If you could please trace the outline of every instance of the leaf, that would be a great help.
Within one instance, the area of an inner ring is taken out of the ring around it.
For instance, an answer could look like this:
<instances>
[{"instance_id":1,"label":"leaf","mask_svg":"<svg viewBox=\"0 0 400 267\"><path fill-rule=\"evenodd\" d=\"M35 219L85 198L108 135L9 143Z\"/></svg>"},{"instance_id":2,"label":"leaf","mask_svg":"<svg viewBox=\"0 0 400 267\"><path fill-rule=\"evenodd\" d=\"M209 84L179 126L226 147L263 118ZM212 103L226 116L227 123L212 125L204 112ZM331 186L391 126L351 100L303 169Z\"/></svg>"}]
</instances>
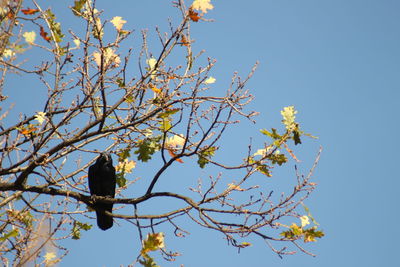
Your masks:
<instances>
[{"instance_id":1,"label":"leaf","mask_svg":"<svg viewBox=\"0 0 400 267\"><path fill-rule=\"evenodd\" d=\"M127 149L119 150L121 151L117 153L118 158L119 156L118 161L123 161L128 158L130 157L130 148L125 148Z\"/></svg>"},{"instance_id":2,"label":"leaf","mask_svg":"<svg viewBox=\"0 0 400 267\"><path fill-rule=\"evenodd\" d=\"M304 227L310 224L309 217L306 215L304 215L300 217L301 222L301 226Z\"/></svg>"},{"instance_id":3,"label":"leaf","mask_svg":"<svg viewBox=\"0 0 400 267\"><path fill-rule=\"evenodd\" d=\"M119 30L120 32L123 26L127 21L123 20L122 17L118 16L115 16L110 22L112 23L119 33Z\"/></svg>"},{"instance_id":4,"label":"leaf","mask_svg":"<svg viewBox=\"0 0 400 267\"><path fill-rule=\"evenodd\" d=\"M160 137L156 137L154 138L147 138L143 140L139 140L137 144L136 143L137 150L133 153L138 155L138 160L141 160L142 162L146 162L151 159L151 157L155 152L159 150L159 146L158 142L160 139Z\"/></svg>"},{"instance_id":5,"label":"leaf","mask_svg":"<svg viewBox=\"0 0 400 267\"><path fill-rule=\"evenodd\" d=\"M292 131L294 130L296 126L295 119L295 114L297 114L297 112L294 107L295 106L287 106L289 107L284 107L282 111L281 112L283 119L282 121L288 131Z\"/></svg>"},{"instance_id":6,"label":"leaf","mask_svg":"<svg viewBox=\"0 0 400 267\"><path fill-rule=\"evenodd\" d=\"M210 76L209 78L204 81L204 84L211 84L215 83L216 79L215 78Z\"/></svg>"},{"instance_id":7,"label":"leaf","mask_svg":"<svg viewBox=\"0 0 400 267\"><path fill-rule=\"evenodd\" d=\"M300 135L302 134L300 134L298 129L296 126L297 130L296 128L293 132L293 138L295 145L301 144Z\"/></svg>"},{"instance_id":8,"label":"leaf","mask_svg":"<svg viewBox=\"0 0 400 267\"><path fill-rule=\"evenodd\" d=\"M6 234L2 233L4 234L0 237L0 241L2 242L10 238L15 237L17 236L19 232L18 229L19 228L15 228Z\"/></svg>"},{"instance_id":9,"label":"leaf","mask_svg":"<svg viewBox=\"0 0 400 267\"><path fill-rule=\"evenodd\" d=\"M37 112L35 116L34 115L36 122L37 120L40 125L45 121L46 121L47 117L46 119L46 113L44 112Z\"/></svg>"},{"instance_id":10,"label":"leaf","mask_svg":"<svg viewBox=\"0 0 400 267\"><path fill-rule=\"evenodd\" d=\"M228 184L228 190L242 191L246 191L246 190L242 188L238 185L236 185L232 183Z\"/></svg>"},{"instance_id":11,"label":"leaf","mask_svg":"<svg viewBox=\"0 0 400 267\"><path fill-rule=\"evenodd\" d=\"M160 127L163 132L167 132L168 131L172 128L171 120L168 116L167 118L163 118L160 123Z\"/></svg>"},{"instance_id":12,"label":"leaf","mask_svg":"<svg viewBox=\"0 0 400 267\"><path fill-rule=\"evenodd\" d=\"M183 134L178 134L180 135L175 135L166 139L165 142L165 146L169 148L175 149L179 149L183 147L184 144L186 139L185 138Z\"/></svg>"},{"instance_id":13,"label":"leaf","mask_svg":"<svg viewBox=\"0 0 400 267\"><path fill-rule=\"evenodd\" d=\"M119 161L115 168L117 172L128 173L132 173L132 168L133 170L136 166L136 162L132 160L124 159L123 161Z\"/></svg>"},{"instance_id":14,"label":"leaf","mask_svg":"<svg viewBox=\"0 0 400 267\"><path fill-rule=\"evenodd\" d=\"M172 158L176 157L177 156L172 149L167 149L167 150ZM177 158L174 160L180 163L184 163L184 162L181 158Z\"/></svg>"},{"instance_id":15,"label":"leaf","mask_svg":"<svg viewBox=\"0 0 400 267\"><path fill-rule=\"evenodd\" d=\"M72 231L72 239L76 240L80 239L81 235L81 230L87 231L91 229L92 227L92 225L86 223L82 223L78 221L74 221Z\"/></svg>"},{"instance_id":16,"label":"leaf","mask_svg":"<svg viewBox=\"0 0 400 267\"><path fill-rule=\"evenodd\" d=\"M103 58L104 62L102 63L106 66L108 66L110 65L114 67L118 67L121 62L120 58L116 53L115 55L115 50L109 47L107 47L106 49L105 47L103 54ZM101 52L96 51L92 54L94 59L94 60L99 68L101 65Z\"/></svg>"},{"instance_id":17,"label":"leaf","mask_svg":"<svg viewBox=\"0 0 400 267\"><path fill-rule=\"evenodd\" d=\"M170 109L166 108L168 109L163 110L165 111L157 115L159 116L156 117L161 118L165 118L170 116L176 113L181 110L180 108Z\"/></svg>"},{"instance_id":18,"label":"leaf","mask_svg":"<svg viewBox=\"0 0 400 267\"><path fill-rule=\"evenodd\" d=\"M51 38L48 34L49 33L45 32L43 27L41 25L40 28L40 36L45 40L48 42L50 42Z\"/></svg>"},{"instance_id":19,"label":"leaf","mask_svg":"<svg viewBox=\"0 0 400 267\"><path fill-rule=\"evenodd\" d=\"M165 247L164 240L164 233L161 232L157 233L149 233L144 241L143 240L141 254L143 256L149 252L151 251L155 251Z\"/></svg>"},{"instance_id":20,"label":"leaf","mask_svg":"<svg viewBox=\"0 0 400 267\"><path fill-rule=\"evenodd\" d=\"M87 1L88 0L77 0L75 1L74 2L74 6L71 8L74 15L77 16L82 16L82 12L81 11Z\"/></svg>"},{"instance_id":21,"label":"leaf","mask_svg":"<svg viewBox=\"0 0 400 267\"><path fill-rule=\"evenodd\" d=\"M29 44L33 44L36 38L36 33L33 31L29 32L25 32L23 35L23 36L25 40L25 42L27 42Z\"/></svg>"},{"instance_id":22,"label":"leaf","mask_svg":"<svg viewBox=\"0 0 400 267\"><path fill-rule=\"evenodd\" d=\"M252 244L248 242L243 242L238 246L242 248L251 246Z\"/></svg>"},{"instance_id":23,"label":"leaf","mask_svg":"<svg viewBox=\"0 0 400 267\"><path fill-rule=\"evenodd\" d=\"M32 9L28 8L26 9L21 9L22 12L26 15L31 15L36 13L40 11L39 9Z\"/></svg>"},{"instance_id":24,"label":"leaf","mask_svg":"<svg viewBox=\"0 0 400 267\"><path fill-rule=\"evenodd\" d=\"M268 158L270 161L271 159L272 164L278 164L280 166L288 161L285 155L283 154L277 153L273 153L275 154L271 154Z\"/></svg>"},{"instance_id":25,"label":"leaf","mask_svg":"<svg viewBox=\"0 0 400 267\"><path fill-rule=\"evenodd\" d=\"M15 55L15 51L14 53L11 49L5 49L3 53L2 57L6 58L10 58Z\"/></svg>"},{"instance_id":26,"label":"leaf","mask_svg":"<svg viewBox=\"0 0 400 267\"><path fill-rule=\"evenodd\" d=\"M116 176L116 182L119 188L120 187L124 187L126 185L127 181L127 179L125 177L125 173L117 173Z\"/></svg>"},{"instance_id":27,"label":"leaf","mask_svg":"<svg viewBox=\"0 0 400 267\"><path fill-rule=\"evenodd\" d=\"M265 135L270 137L275 140L281 140L282 138L282 136L278 134L277 130L275 128L271 128L271 131L273 132L270 132L265 129L261 129L260 132Z\"/></svg>"},{"instance_id":28,"label":"leaf","mask_svg":"<svg viewBox=\"0 0 400 267\"><path fill-rule=\"evenodd\" d=\"M39 129L37 128L32 124L27 125L29 126L22 126L17 128L20 133L28 137L35 134L35 130L36 131Z\"/></svg>"},{"instance_id":29,"label":"leaf","mask_svg":"<svg viewBox=\"0 0 400 267\"><path fill-rule=\"evenodd\" d=\"M191 8L202 11L203 13L207 13L209 11L207 10L212 10L214 8L212 4L209 2L212 0L195 0L192 5Z\"/></svg>"},{"instance_id":30,"label":"leaf","mask_svg":"<svg viewBox=\"0 0 400 267\"><path fill-rule=\"evenodd\" d=\"M197 163L199 164L200 168L204 168L206 164L210 163L209 162L209 160L213 155L214 157L215 152L217 149L217 147L212 146L214 147L209 147L199 151L198 154L198 159Z\"/></svg>"},{"instance_id":31,"label":"leaf","mask_svg":"<svg viewBox=\"0 0 400 267\"><path fill-rule=\"evenodd\" d=\"M73 41L77 49L78 48L80 47L80 43L81 43L79 39L74 39Z\"/></svg>"},{"instance_id":32,"label":"leaf","mask_svg":"<svg viewBox=\"0 0 400 267\"><path fill-rule=\"evenodd\" d=\"M190 42L188 42L184 34L182 34L181 37L181 46L187 46L187 48L190 44Z\"/></svg>"},{"instance_id":33,"label":"leaf","mask_svg":"<svg viewBox=\"0 0 400 267\"><path fill-rule=\"evenodd\" d=\"M193 10L192 6L190 9L189 7L189 10L188 15L191 20L195 22L198 22L201 18L197 12Z\"/></svg>"},{"instance_id":34,"label":"leaf","mask_svg":"<svg viewBox=\"0 0 400 267\"><path fill-rule=\"evenodd\" d=\"M50 28L52 32L55 39L54 41L58 43L62 42L62 39L64 36L61 29L61 24L55 21L56 17L55 16L50 9L45 12L47 21L50 25Z\"/></svg>"},{"instance_id":35,"label":"leaf","mask_svg":"<svg viewBox=\"0 0 400 267\"><path fill-rule=\"evenodd\" d=\"M321 238L325 235L323 231L315 230L317 229L315 226L304 231L304 242L316 242L316 238Z\"/></svg>"},{"instance_id":36,"label":"leaf","mask_svg":"<svg viewBox=\"0 0 400 267\"><path fill-rule=\"evenodd\" d=\"M56 258L56 254L53 252L47 252L44 256L46 264L47 263L51 261Z\"/></svg>"}]
</instances>

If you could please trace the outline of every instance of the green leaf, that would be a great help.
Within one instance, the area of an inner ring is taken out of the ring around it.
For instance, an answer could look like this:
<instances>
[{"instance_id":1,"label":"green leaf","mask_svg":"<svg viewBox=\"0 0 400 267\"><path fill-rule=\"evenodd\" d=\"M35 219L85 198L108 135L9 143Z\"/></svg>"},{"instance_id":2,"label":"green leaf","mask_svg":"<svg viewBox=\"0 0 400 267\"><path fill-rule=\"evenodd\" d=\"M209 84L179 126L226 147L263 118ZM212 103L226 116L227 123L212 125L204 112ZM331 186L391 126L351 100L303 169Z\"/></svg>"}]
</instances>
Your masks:
<instances>
[{"instance_id":1,"label":"green leaf","mask_svg":"<svg viewBox=\"0 0 400 267\"><path fill-rule=\"evenodd\" d=\"M261 129L260 132L265 135L270 137L275 140L279 140L283 137L282 136L278 134L276 129L275 128L271 128L271 132L269 132L269 131L265 129Z\"/></svg>"},{"instance_id":2,"label":"green leaf","mask_svg":"<svg viewBox=\"0 0 400 267\"><path fill-rule=\"evenodd\" d=\"M131 149L130 148L126 148L121 150L119 150L121 151L117 153L118 158L119 156L118 160L119 162L123 162L123 161L131 156L130 153Z\"/></svg>"},{"instance_id":3,"label":"green leaf","mask_svg":"<svg viewBox=\"0 0 400 267\"><path fill-rule=\"evenodd\" d=\"M74 15L77 16L82 16L82 12L81 11L83 7L87 1L88 0L78 0L74 1L74 6L71 8Z\"/></svg>"},{"instance_id":4,"label":"green leaf","mask_svg":"<svg viewBox=\"0 0 400 267\"><path fill-rule=\"evenodd\" d=\"M55 42L59 43L62 42L62 39L64 36L61 29L61 24L55 21L56 17L55 16L50 9L45 12L46 16L47 14L46 18L47 18L50 25L50 28L54 36L55 40Z\"/></svg>"},{"instance_id":5,"label":"green leaf","mask_svg":"<svg viewBox=\"0 0 400 267\"><path fill-rule=\"evenodd\" d=\"M18 229L19 228L16 228L12 230L6 234L2 234L4 235L0 237L0 241L2 242L10 238L15 237L17 236L19 232Z\"/></svg>"},{"instance_id":6,"label":"green leaf","mask_svg":"<svg viewBox=\"0 0 400 267\"><path fill-rule=\"evenodd\" d=\"M271 160L272 164L278 164L280 166L288 161L287 156L286 158L285 154L279 154L276 153L269 155L268 159Z\"/></svg>"},{"instance_id":7,"label":"green leaf","mask_svg":"<svg viewBox=\"0 0 400 267\"><path fill-rule=\"evenodd\" d=\"M304 242L315 242L316 240L316 238L321 238L325 235L323 231L316 230L316 227L312 227L303 231L304 233Z\"/></svg>"},{"instance_id":8,"label":"green leaf","mask_svg":"<svg viewBox=\"0 0 400 267\"><path fill-rule=\"evenodd\" d=\"M138 140L140 141L136 144L137 150L133 153L138 155L137 159L143 161L141 162L146 162L151 159L151 156L157 151L158 151L160 146L158 142L159 142L161 137L159 136L157 137L151 138L147 138L143 140Z\"/></svg>"},{"instance_id":9,"label":"green leaf","mask_svg":"<svg viewBox=\"0 0 400 267\"><path fill-rule=\"evenodd\" d=\"M180 109L178 108L174 108L176 109L165 109L165 111L157 115L159 116L156 117L161 118L165 118L169 117L174 114L180 111Z\"/></svg>"},{"instance_id":10,"label":"green leaf","mask_svg":"<svg viewBox=\"0 0 400 267\"><path fill-rule=\"evenodd\" d=\"M209 160L213 155L214 157L215 152L217 148L218 147L209 147L204 149L200 151L199 151L198 155L198 159L197 163L199 164L200 168L204 168L206 164L210 163L209 162Z\"/></svg>"},{"instance_id":11,"label":"green leaf","mask_svg":"<svg viewBox=\"0 0 400 267\"><path fill-rule=\"evenodd\" d=\"M295 145L301 144L300 135L298 128L296 127L297 129L293 131L293 138Z\"/></svg>"},{"instance_id":12,"label":"green leaf","mask_svg":"<svg viewBox=\"0 0 400 267\"><path fill-rule=\"evenodd\" d=\"M82 223L78 221L74 221L73 227L72 230L72 239L76 240L80 239L81 235L81 230L87 231L91 229L92 227L92 225L86 223Z\"/></svg>"},{"instance_id":13,"label":"green leaf","mask_svg":"<svg viewBox=\"0 0 400 267\"><path fill-rule=\"evenodd\" d=\"M125 179L125 174L124 172L122 173L117 173L116 176L116 182L118 186L118 187L122 187L126 185L127 181L126 177Z\"/></svg>"},{"instance_id":14,"label":"green leaf","mask_svg":"<svg viewBox=\"0 0 400 267\"><path fill-rule=\"evenodd\" d=\"M170 130L172 126L171 123L171 119L169 117L165 117L165 119L164 117L160 123L160 127L163 132L166 132Z\"/></svg>"}]
</instances>

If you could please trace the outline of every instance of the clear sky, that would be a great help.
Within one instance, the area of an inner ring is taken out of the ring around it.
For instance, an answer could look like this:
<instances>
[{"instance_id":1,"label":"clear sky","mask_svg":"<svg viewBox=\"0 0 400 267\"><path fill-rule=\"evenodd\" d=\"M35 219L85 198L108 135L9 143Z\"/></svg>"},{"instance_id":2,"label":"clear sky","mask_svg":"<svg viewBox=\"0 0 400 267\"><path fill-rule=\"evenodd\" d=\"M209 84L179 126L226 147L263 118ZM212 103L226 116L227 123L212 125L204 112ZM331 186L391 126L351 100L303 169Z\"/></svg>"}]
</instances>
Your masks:
<instances>
[{"instance_id":1,"label":"clear sky","mask_svg":"<svg viewBox=\"0 0 400 267\"><path fill-rule=\"evenodd\" d=\"M212 74L217 80L215 87L226 88L233 72L237 71L245 76L256 61L261 63L249 86L256 98L252 107L262 113L257 119L259 128L269 128L280 122L280 110L285 106L294 105L299 112L298 117L304 129L320 138L316 141L307 141L301 148L300 159L314 159L320 145L324 148L320 163L315 173L314 180L318 185L317 189L306 203L326 234L323 239L306 247L318 256L314 258L300 253L280 259L262 242L258 242L238 254L236 249L229 247L219 234L194 227L186 239L167 239L167 248L180 251L183 255L174 263L157 262L163 266L228 266L232 267L249 266L314 266L318 267L357 266L400 266L398 255L400 233L399 222L399 200L400 176L396 164L400 147L397 137L400 131L398 114L400 97L400 0L303 0L299 1L279 0L229 1L213 0L214 10L209 12L207 16L216 22L192 24L192 36L196 41L193 49L205 49L208 56L216 58L217 64ZM128 224L122 224L106 232L95 229L84 233L81 240L68 242L70 253L59 266L113 266L126 265L136 257L139 247ZM165 28L168 17L178 18L169 0L127 1L113 1L97 0L98 8L104 10L109 17L121 16L129 22L123 27L136 29L138 38L140 28L148 28L152 35L155 24ZM241 133L235 132L230 138L237 138ZM293 162L286 167L292 170ZM94 253L94 248L99 249L100 253Z\"/></svg>"}]
</instances>

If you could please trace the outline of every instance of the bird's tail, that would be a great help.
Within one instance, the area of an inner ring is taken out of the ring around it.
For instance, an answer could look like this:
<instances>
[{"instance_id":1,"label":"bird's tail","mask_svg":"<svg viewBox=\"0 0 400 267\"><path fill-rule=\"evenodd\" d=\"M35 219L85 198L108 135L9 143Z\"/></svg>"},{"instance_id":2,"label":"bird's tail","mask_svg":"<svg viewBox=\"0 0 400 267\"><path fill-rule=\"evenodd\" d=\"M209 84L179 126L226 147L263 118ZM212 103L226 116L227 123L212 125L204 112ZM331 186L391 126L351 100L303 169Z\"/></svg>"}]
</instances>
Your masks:
<instances>
[{"instance_id":1,"label":"bird's tail","mask_svg":"<svg viewBox=\"0 0 400 267\"><path fill-rule=\"evenodd\" d=\"M100 229L105 230L106 230L112 227L113 225L113 217L111 216L109 216L100 211L97 211L96 209L97 224ZM98 206L100 209L112 212L112 204L103 204Z\"/></svg>"}]
</instances>

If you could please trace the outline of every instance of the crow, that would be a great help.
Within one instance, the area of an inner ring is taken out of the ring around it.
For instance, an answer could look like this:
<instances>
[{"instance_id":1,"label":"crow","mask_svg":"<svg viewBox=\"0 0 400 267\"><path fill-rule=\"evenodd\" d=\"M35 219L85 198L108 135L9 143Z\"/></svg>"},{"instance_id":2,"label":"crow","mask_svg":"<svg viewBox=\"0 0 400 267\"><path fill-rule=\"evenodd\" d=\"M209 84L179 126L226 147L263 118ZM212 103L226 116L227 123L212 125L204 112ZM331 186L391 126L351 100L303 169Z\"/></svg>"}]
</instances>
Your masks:
<instances>
[{"instance_id":1,"label":"crow","mask_svg":"<svg viewBox=\"0 0 400 267\"><path fill-rule=\"evenodd\" d=\"M93 165L89 167L88 177L89 183L90 194L93 196L105 196L115 198L116 178L116 172L114 167L113 167L111 155L107 153L101 153L101 154ZM100 229L105 230L111 228L113 224L113 220L112 216L105 215L103 211L113 212L112 211L113 204L106 203L102 203L98 202L93 205L96 211L97 220L97 224Z\"/></svg>"}]
</instances>

